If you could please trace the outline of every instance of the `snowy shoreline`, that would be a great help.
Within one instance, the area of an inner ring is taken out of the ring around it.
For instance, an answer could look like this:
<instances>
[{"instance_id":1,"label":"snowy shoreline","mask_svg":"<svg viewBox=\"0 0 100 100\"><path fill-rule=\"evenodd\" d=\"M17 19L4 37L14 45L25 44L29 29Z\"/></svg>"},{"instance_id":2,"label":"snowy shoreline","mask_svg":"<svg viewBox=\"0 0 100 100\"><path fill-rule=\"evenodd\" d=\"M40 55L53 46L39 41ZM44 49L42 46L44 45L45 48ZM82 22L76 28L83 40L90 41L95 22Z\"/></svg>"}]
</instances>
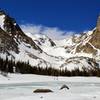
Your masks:
<instances>
[{"instance_id":1,"label":"snowy shoreline","mask_svg":"<svg viewBox=\"0 0 100 100\"><path fill-rule=\"evenodd\" d=\"M57 81L72 82L91 82L89 83L93 82L96 83L100 83L100 78L98 77L62 77L58 76L60 77L50 76L37 75L31 74L8 74L8 77L7 77L0 75L0 84L12 84L21 83L19 84L23 83L27 83L38 82L47 82L51 81L49 82Z\"/></svg>"},{"instance_id":2,"label":"snowy shoreline","mask_svg":"<svg viewBox=\"0 0 100 100\"><path fill-rule=\"evenodd\" d=\"M100 78L98 77L61 77L47 76L27 74L8 74L8 77L3 77L5 76L0 75L0 100L34 100L67 100L65 99L70 100L100 100ZM39 88L45 88L53 90L53 93L33 93L34 90ZM64 85L65 84L69 86L69 90L63 89L65 90L58 90L60 89L62 85Z\"/></svg>"}]
</instances>

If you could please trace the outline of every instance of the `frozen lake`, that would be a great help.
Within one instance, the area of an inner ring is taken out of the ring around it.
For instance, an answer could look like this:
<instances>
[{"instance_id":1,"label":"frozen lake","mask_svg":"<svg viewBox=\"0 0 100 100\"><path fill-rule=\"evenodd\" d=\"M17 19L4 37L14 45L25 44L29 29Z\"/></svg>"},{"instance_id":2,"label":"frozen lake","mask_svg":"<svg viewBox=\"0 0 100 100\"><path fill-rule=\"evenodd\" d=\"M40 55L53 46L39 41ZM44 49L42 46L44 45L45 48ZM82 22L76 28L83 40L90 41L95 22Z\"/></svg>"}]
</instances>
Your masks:
<instances>
[{"instance_id":1,"label":"frozen lake","mask_svg":"<svg viewBox=\"0 0 100 100\"><path fill-rule=\"evenodd\" d=\"M52 96L54 96L55 99L53 100L57 99L55 97L58 95L59 98L60 95L60 93L62 97L63 95L62 99L58 98L60 99L58 100L65 100L66 97L70 98L66 100L84 100L84 99L87 100L100 100L100 99L98 99L98 95L100 98L99 94L100 96L100 83L92 82L93 83L89 82L74 82L58 81L49 81L51 82L47 81L49 82L34 82L26 83L6 84L0 84L0 100L6 100L10 99L8 100L15 98L22 97L27 98L27 97L31 97L35 98L33 97L37 98L33 100L39 100L37 99L41 100L40 96L44 96L43 100L52 100L54 99L45 99L48 94L48 98L49 96L49 94ZM38 88L48 88L54 91L55 92L51 93L47 94L36 94L32 92L36 89ZM63 84L65 84L71 89L67 90L59 90L60 88ZM24 99L27 100L32 100L30 99ZM24 100L23 98L20 100ZM72 99L75 98L77 99ZM13 99L15 100L17 99Z\"/></svg>"}]
</instances>

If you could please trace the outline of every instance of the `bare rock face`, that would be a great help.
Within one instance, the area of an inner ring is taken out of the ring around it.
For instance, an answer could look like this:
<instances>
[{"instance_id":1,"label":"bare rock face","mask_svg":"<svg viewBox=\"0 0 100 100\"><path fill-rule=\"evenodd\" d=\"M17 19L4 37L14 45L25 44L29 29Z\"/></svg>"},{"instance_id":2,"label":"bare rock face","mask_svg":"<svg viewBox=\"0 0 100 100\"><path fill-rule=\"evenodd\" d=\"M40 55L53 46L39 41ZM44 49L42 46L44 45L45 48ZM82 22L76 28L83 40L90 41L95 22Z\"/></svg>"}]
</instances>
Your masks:
<instances>
[{"instance_id":1,"label":"bare rock face","mask_svg":"<svg viewBox=\"0 0 100 100\"><path fill-rule=\"evenodd\" d=\"M17 52L15 53L19 53L18 46L18 45L12 37L11 37L7 34L5 33L7 32L3 31L0 27L0 51L1 53L5 53L9 54L10 49L11 50Z\"/></svg>"},{"instance_id":2,"label":"bare rock face","mask_svg":"<svg viewBox=\"0 0 100 100\"><path fill-rule=\"evenodd\" d=\"M0 12L0 16L5 16L1 19L3 20L2 25L2 27L0 24L0 52L7 53L8 53L9 49L11 51L17 52L15 53L19 53L18 46L20 43L30 44L28 45L32 46L32 48L41 52L42 52L41 48L40 47L36 45L34 41L32 41L32 39L24 34L24 33L21 29L20 27L16 22L14 18L12 18L2 10Z\"/></svg>"},{"instance_id":3,"label":"bare rock face","mask_svg":"<svg viewBox=\"0 0 100 100\"><path fill-rule=\"evenodd\" d=\"M81 52L90 53L95 55L97 52L98 49L99 51L100 47L100 33L97 29L95 30L94 30L92 34L89 36L90 37L87 42L87 39L88 37L78 45L76 49L76 52ZM85 44L83 43L86 42Z\"/></svg>"},{"instance_id":4,"label":"bare rock face","mask_svg":"<svg viewBox=\"0 0 100 100\"><path fill-rule=\"evenodd\" d=\"M96 27L97 31L99 31L100 33L100 14L97 20L97 26Z\"/></svg>"},{"instance_id":5,"label":"bare rock face","mask_svg":"<svg viewBox=\"0 0 100 100\"><path fill-rule=\"evenodd\" d=\"M93 33L92 36L92 37L89 42L95 47L95 48L100 49L100 31L96 29Z\"/></svg>"},{"instance_id":6,"label":"bare rock face","mask_svg":"<svg viewBox=\"0 0 100 100\"><path fill-rule=\"evenodd\" d=\"M82 52L87 53L89 53L90 55L90 53L94 55L95 55L99 52L96 51L100 50L100 17L99 15L97 22L97 24L96 29L91 33L93 34L91 34L87 36L86 36L88 34L85 34L83 35L87 37L85 39L81 40L81 42L77 45L76 49L76 53Z\"/></svg>"},{"instance_id":7,"label":"bare rock face","mask_svg":"<svg viewBox=\"0 0 100 100\"><path fill-rule=\"evenodd\" d=\"M4 25L4 29L11 37L16 39L16 41L20 43L20 42L24 42L31 45L34 49L39 50L40 50L41 53L43 51L36 45L34 41L32 41L32 39L24 34L24 33L16 22L15 19L11 18L10 16L6 15L5 18Z\"/></svg>"},{"instance_id":8,"label":"bare rock face","mask_svg":"<svg viewBox=\"0 0 100 100\"><path fill-rule=\"evenodd\" d=\"M96 54L97 50L96 50L88 43L87 43L84 45L81 44L77 46L76 51L77 53L82 52L90 54L93 53L91 54Z\"/></svg>"}]
</instances>

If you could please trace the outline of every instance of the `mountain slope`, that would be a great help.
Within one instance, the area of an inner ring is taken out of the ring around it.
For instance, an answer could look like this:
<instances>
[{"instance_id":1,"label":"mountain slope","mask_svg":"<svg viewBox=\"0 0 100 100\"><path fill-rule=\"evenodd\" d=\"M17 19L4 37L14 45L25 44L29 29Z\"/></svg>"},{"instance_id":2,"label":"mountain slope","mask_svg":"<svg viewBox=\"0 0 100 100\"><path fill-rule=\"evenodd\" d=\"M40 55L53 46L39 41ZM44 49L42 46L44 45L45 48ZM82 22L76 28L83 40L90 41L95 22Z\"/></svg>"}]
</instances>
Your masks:
<instances>
[{"instance_id":1,"label":"mountain slope","mask_svg":"<svg viewBox=\"0 0 100 100\"><path fill-rule=\"evenodd\" d=\"M24 32L16 22L14 18L12 18L7 14L3 11L0 11L0 56L5 59L7 55L8 59L12 59L16 61L29 62L32 66L43 67L51 67L59 69L61 68L65 70L65 69L72 70L78 68L81 70L83 70L85 68L90 69L96 67L98 67L100 59L100 33L98 24L96 28L93 30L81 35L82 34L78 35L77 34L70 36L63 40L53 40L47 36L40 34L42 33L37 34L25 33Z\"/></svg>"},{"instance_id":2,"label":"mountain slope","mask_svg":"<svg viewBox=\"0 0 100 100\"><path fill-rule=\"evenodd\" d=\"M17 61L22 61L27 62L28 60L30 64L34 66L48 67L51 66L51 63L57 64L56 63L56 62L58 62L57 65L58 63L59 65L59 58L51 56L45 53L32 39L32 38L29 37L25 34L24 33L16 22L15 19L12 18L3 11L1 11L0 14L0 16L2 16L0 20L1 21L0 26L1 26L0 29L0 38L1 42L0 47L1 45L1 51L0 49L1 55L2 57L7 56L12 59L15 59ZM51 40L52 46L55 45Z\"/></svg>"},{"instance_id":3,"label":"mountain slope","mask_svg":"<svg viewBox=\"0 0 100 100\"><path fill-rule=\"evenodd\" d=\"M85 53L90 54L94 57L97 57L95 56L99 57L100 53L100 32L96 29L92 31L92 34L88 35L86 34L84 35L87 35L86 38L85 38L82 40L81 41L79 44L77 44L75 52L78 53L82 52Z\"/></svg>"}]
</instances>

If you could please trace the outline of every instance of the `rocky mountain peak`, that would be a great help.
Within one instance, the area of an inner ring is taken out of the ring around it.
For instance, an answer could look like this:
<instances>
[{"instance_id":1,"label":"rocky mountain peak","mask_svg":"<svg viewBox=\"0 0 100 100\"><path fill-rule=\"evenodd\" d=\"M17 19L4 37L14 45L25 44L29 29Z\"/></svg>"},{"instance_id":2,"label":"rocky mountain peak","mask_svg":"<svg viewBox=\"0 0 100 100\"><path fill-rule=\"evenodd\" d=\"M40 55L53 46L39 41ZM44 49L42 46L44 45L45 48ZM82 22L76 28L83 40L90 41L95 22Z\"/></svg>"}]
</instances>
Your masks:
<instances>
[{"instance_id":1,"label":"rocky mountain peak","mask_svg":"<svg viewBox=\"0 0 100 100\"><path fill-rule=\"evenodd\" d=\"M83 35L80 39L81 41L77 44L76 49L76 53L80 53L81 52L89 54L98 55L100 50L100 15L99 15L97 20L97 24L95 29L91 31L84 34ZM86 37L84 38L82 40L82 37Z\"/></svg>"},{"instance_id":2,"label":"rocky mountain peak","mask_svg":"<svg viewBox=\"0 0 100 100\"><path fill-rule=\"evenodd\" d=\"M6 12L4 10L0 9L0 15L6 15Z\"/></svg>"},{"instance_id":3,"label":"rocky mountain peak","mask_svg":"<svg viewBox=\"0 0 100 100\"><path fill-rule=\"evenodd\" d=\"M40 52L42 52L41 48L39 48L33 40L24 33L18 24L17 24L15 19L9 16L10 15L5 12L6 11L0 10L0 42L1 40L0 47L0 52L2 53L6 53L10 55L9 51L10 52L12 51L18 54L19 52L19 47L17 47L23 43L26 45L28 45L27 48L31 47L36 50Z\"/></svg>"},{"instance_id":4,"label":"rocky mountain peak","mask_svg":"<svg viewBox=\"0 0 100 100\"><path fill-rule=\"evenodd\" d=\"M97 20L97 24L96 28L100 33L100 15L99 15Z\"/></svg>"}]
</instances>

